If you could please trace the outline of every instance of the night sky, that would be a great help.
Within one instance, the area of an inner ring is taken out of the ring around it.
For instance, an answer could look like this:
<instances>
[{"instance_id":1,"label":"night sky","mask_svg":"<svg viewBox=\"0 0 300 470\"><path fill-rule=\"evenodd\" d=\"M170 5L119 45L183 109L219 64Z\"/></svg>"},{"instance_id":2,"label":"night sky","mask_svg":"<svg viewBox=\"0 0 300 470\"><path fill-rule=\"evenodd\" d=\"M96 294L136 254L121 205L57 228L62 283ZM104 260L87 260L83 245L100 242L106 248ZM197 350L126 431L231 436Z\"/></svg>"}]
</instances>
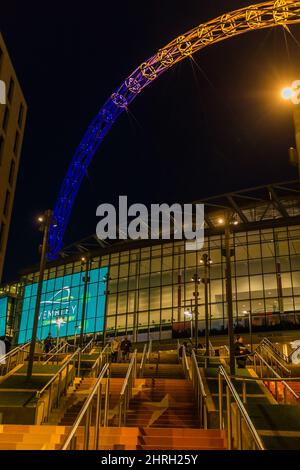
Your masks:
<instances>
[{"instance_id":1,"label":"night sky","mask_svg":"<svg viewBox=\"0 0 300 470\"><path fill-rule=\"evenodd\" d=\"M97 205L104 202L116 203L119 195L128 194L129 203L188 202L209 196L263 184L295 179L297 171L288 165L288 148L294 144L291 108L279 98L279 89L300 77L300 25L290 27L295 39L281 28L257 31L214 45L194 56L197 65L188 59L167 72L141 94L131 106L129 115L124 114L106 138L89 169L76 201L65 239L69 243L94 233L97 221L95 214ZM54 207L61 183L73 154L91 120L115 88L143 61L168 42L204 21L254 2L229 0L203 0L99 1L72 2L64 1L11 1L1 3L0 26L29 107L4 276L5 281L17 279L19 270L38 261L38 247L41 235L37 230L35 218L43 210Z\"/></svg>"}]
</instances>

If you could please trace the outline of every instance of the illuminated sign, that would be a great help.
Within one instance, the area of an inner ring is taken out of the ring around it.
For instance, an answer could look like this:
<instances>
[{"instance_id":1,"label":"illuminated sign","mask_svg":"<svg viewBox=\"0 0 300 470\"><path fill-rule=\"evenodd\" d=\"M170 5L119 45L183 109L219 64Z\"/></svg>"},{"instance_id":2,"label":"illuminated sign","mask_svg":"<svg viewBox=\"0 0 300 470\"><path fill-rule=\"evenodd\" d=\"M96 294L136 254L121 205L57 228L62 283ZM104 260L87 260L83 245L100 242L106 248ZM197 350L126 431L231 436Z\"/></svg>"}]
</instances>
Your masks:
<instances>
[{"instance_id":1,"label":"illuminated sign","mask_svg":"<svg viewBox=\"0 0 300 470\"><path fill-rule=\"evenodd\" d=\"M5 335L6 333L6 319L7 315L8 299L7 297L1 297L0 300L0 337Z\"/></svg>"},{"instance_id":2,"label":"illuminated sign","mask_svg":"<svg viewBox=\"0 0 300 470\"><path fill-rule=\"evenodd\" d=\"M84 275L82 272L48 280L43 282L38 322L37 336L41 341L50 333L52 337L60 337L73 336L80 333L80 329L83 309ZM106 300L106 287L108 268L104 267L99 269L94 269L89 272L89 280L87 288L84 329L84 333L103 332ZM24 294L19 332L18 343L21 344L31 339L33 324L37 290L37 284L26 285L24 290Z\"/></svg>"}]
</instances>

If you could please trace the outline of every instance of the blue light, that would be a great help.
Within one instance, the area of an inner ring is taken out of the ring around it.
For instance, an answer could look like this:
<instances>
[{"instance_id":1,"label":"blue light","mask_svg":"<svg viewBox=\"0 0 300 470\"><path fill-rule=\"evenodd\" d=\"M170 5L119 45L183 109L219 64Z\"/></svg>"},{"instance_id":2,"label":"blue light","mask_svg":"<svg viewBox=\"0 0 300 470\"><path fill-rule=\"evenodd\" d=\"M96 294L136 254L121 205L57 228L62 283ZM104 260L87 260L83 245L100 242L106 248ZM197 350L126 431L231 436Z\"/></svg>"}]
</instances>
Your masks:
<instances>
[{"instance_id":1,"label":"blue light","mask_svg":"<svg viewBox=\"0 0 300 470\"><path fill-rule=\"evenodd\" d=\"M50 332L52 337L57 337L59 328L59 337L74 336L76 327L81 324L82 315L84 283L83 278L83 274L81 272L49 280L43 282L42 293L38 324L37 335L38 339L43 340ZM108 268L104 267L99 269L94 269L89 272L89 281L87 289L85 322L84 327L84 333L103 332L104 324L106 297L106 282L103 281L103 277L108 275ZM25 286L18 340L19 345L31 340L36 299L37 288L37 284L34 284ZM57 324L62 321L59 326Z\"/></svg>"},{"instance_id":2,"label":"blue light","mask_svg":"<svg viewBox=\"0 0 300 470\"><path fill-rule=\"evenodd\" d=\"M8 303L8 299L7 297L4 297L0 298L0 336L5 336L6 332L6 325L7 313Z\"/></svg>"}]
</instances>

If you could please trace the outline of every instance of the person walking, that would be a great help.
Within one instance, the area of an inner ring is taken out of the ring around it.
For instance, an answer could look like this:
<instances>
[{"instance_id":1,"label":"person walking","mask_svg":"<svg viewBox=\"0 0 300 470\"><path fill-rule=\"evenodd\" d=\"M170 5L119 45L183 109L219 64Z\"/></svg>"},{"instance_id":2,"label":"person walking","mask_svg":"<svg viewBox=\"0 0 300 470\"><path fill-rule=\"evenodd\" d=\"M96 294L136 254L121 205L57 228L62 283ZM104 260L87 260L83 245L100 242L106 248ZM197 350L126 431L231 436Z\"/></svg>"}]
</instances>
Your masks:
<instances>
[{"instance_id":1,"label":"person walking","mask_svg":"<svg viewBox=\"0 0 300 470\"><path fill-rule=\"evenodd\" d=\"M127 336L122 340L121 344L122 360L126 361L125 362L129 359L129 355L132 345L131 341L127 338L129 337Z\"/></svg>"},{"instance_id":2,"label":"person walking","mask_svg":"<svg viewBox=\"0 0 300 470\"><path fill-rule=\"evenodd\" d=\"M115 337L111 343L111 362L114 363L118 362L118 358L121 344L120 341L119 337Z\"/></svg>"},{"instance_id":3,"label":"person walking","mask_svg":"<svg viewBox=\"0 0 300 470\"><path fill-rule=\"evenodd\" d=\"M53 339L50 332L49 332L48 336L45 338L44 343L44 350L47 355L48 353L52 348L52 345Z\"/></svg>"}]
</instances>

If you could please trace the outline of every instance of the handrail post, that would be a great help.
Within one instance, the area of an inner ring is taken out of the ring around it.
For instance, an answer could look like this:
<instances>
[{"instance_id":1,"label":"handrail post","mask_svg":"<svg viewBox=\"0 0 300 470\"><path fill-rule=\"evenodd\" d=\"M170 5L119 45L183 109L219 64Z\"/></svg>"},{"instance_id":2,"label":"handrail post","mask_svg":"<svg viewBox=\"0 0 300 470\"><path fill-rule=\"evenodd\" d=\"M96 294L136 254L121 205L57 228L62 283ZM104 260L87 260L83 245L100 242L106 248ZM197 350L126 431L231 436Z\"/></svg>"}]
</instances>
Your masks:
<instances>
[{"instance_id":1,"label":"handrail post","mask_svg":"<svg viewBox=\"0 0 300 470\"><path fill-rule=\"evenodd\" d=\"M226 387L226 394L227 414L227 426L228 434L227 432L228 444L228 449L231 450L232 448L232 425L231 406L231 398L229 388L227 384Z\"/></svg>"},{"instance_id":2,"label":"handrail post","mask_svg":"<svg viewBox=\"0 0 300 470\"><path fill-rule=\"evenodd\" d=\"M246 404L247 402L247 398L246 385L246 381L242 381L242 389L243 403Z\"/></svg>"},{"instance_id":3,"label":"handrail post","mask_svg":"<svg viewBox=\"0 0 300 470\"><path fill-rule=\"evenodd\" d=\"M84 431L84 445L83 449L86 450L88 450L89 446L89 440L90 428L92 412L92 403L90 403L90 405L87 410L86 413L86 419Z\"/></svg>"},{"instance_id":4,"label":"handrail post","mask_svg":"<svg viewBox=\"0 0 300 470\"><path fill-rule=\"evenodd\" d=\"M101 422L101 416L102 408L101 404L102 400L102 385L100 382L100 387L99 385L97 393L96 412L95 430L94 441L94 450L98 450L99 444L99 437Z\"/></svg>"},{"instance_id":5,"label":"handrail post","mask_svg":"<svg viewBox=\"0 0 300 470\"><path fill-rule=\"evenodd\" d=\"M219 424L221 431L223 428L223 382L221 373L219 371L218 380L219 399Z\"/></svg>"},{"instance_id":6,"label":"handrail post","mask_svg":"<svg viewBox=\"0 0 300 470\"><path fill-rule=\"evenodd\" d=\"M110 380L110 371L108 368L107 374L106 385L105 395L105 399L104 418L104 426L106 427L108 423L108 417L109 399Z\"/></svg>"}]
</instances>

